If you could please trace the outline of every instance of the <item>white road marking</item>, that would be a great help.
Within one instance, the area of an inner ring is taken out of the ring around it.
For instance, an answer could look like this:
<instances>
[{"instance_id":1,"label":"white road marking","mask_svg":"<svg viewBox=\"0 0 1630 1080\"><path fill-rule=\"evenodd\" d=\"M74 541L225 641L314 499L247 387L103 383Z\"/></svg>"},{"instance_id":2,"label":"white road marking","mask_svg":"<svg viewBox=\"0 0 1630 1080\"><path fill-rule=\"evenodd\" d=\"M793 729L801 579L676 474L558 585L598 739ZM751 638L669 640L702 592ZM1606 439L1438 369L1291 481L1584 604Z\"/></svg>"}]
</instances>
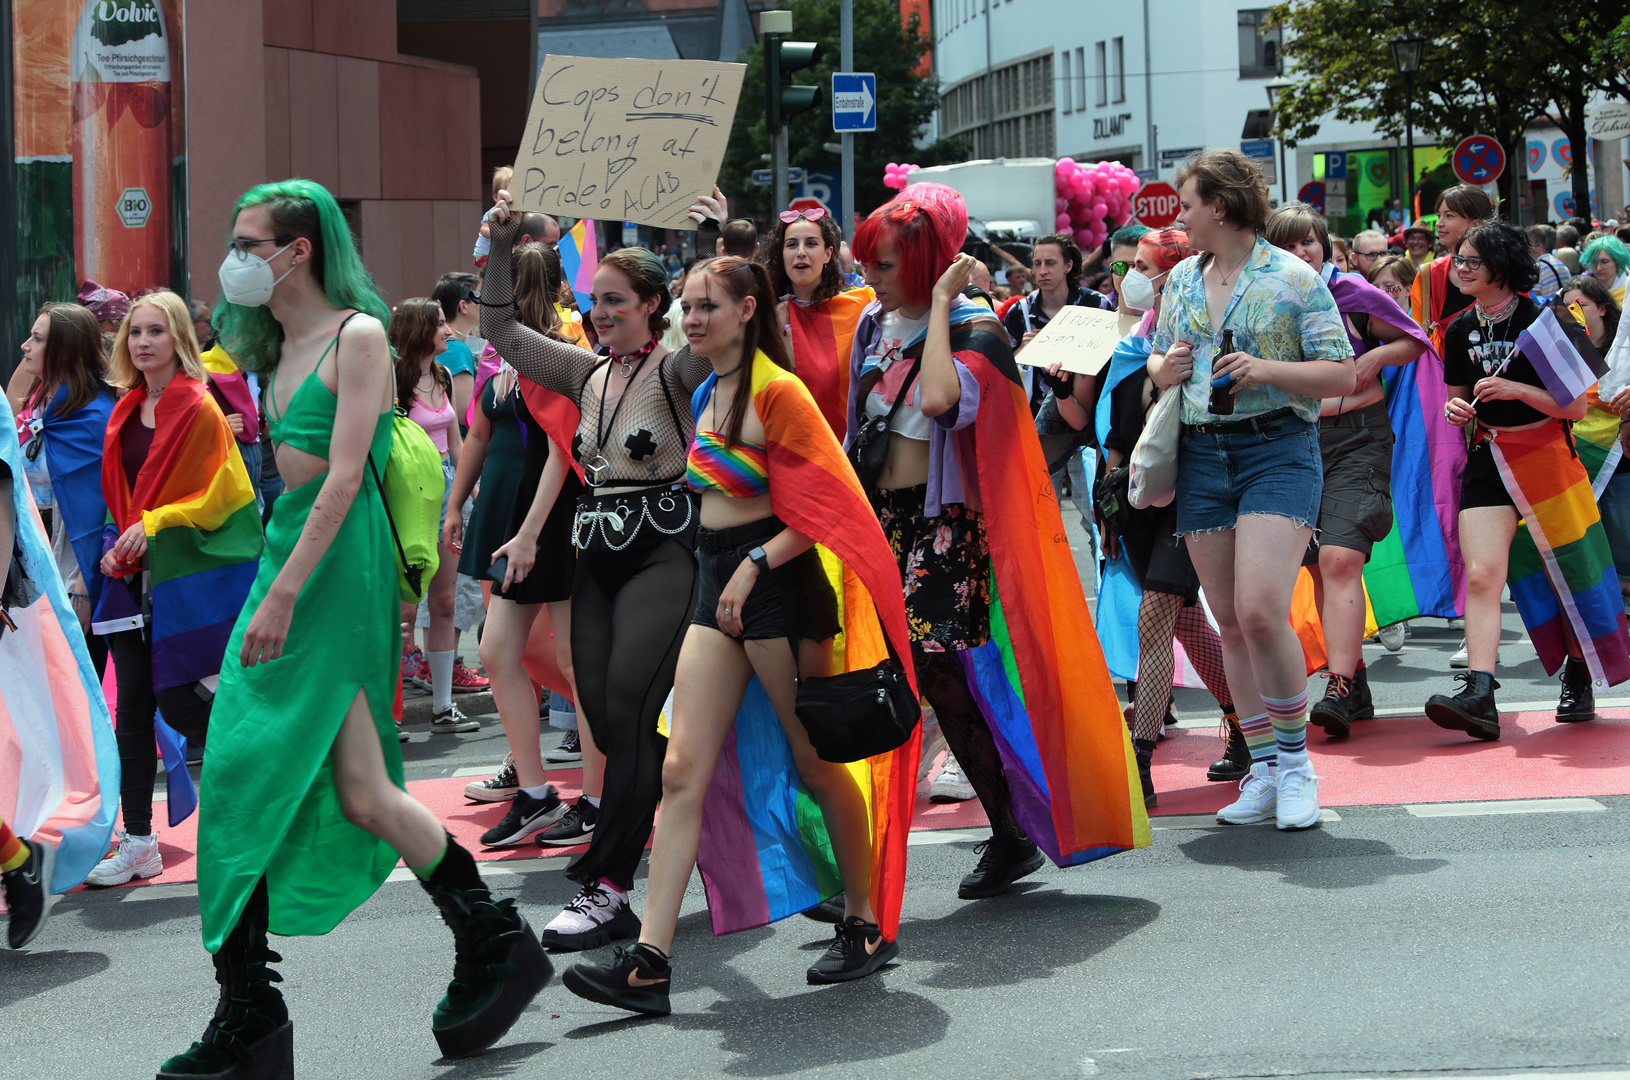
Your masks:
<instances>
[{"instance_id":1,"label":"white road marking","mask_svg":"<svg viewBox=\"0 0 1630 1080\"><path fill-rule=\"evenodd\" d=\"M1413 816L1425 818L1544 813L1591 812L1605 812L1608 808L1593 798L1553 798L1473 802L1460 802L1404 805L1403 809Z\"/></svg>"},{"instance_id":2,"label":"white road marking","mask_svg":"<svg viewBox=\"0 0 1630 1080\"><path fill-rule=\"evenodd\" d=\"M1224 825L1218 822L1215 813L1210 814L1188 815L1154 816L1150 817L1151 829L1155 831L1171 831L1216 828L1239 828L1240 826ZM1328 808L1321 808L1320 823L1338 822L1342 820L1338 813ZM1273 821L1266 821L1258 824L1273 825Z\"/></svg>"},{"instance_id":3,"label":"white road marking","mask_svg":"<svg viewBox=\"0 0 1630 1080\"><path fill-rule=\"evenodd\" d=\"M122 902L130 902L190 897L198 896L198 888L195 882L141 886L127 890L127 895L122 897Z\"/></svg>"}]
</instances>

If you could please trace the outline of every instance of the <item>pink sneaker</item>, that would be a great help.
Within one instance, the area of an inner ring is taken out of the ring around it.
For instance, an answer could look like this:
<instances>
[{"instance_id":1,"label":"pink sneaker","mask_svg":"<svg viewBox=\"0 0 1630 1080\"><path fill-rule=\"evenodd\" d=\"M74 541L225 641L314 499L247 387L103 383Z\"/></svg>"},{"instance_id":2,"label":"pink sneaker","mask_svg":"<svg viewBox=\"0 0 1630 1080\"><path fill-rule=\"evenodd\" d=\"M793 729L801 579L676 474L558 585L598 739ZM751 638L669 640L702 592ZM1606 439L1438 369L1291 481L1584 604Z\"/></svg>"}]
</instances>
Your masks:
<instances>
[{"instance_id":1,"label":"pink sneaker","mask_svg":"<svg viewBox=\"0 0 1630 1080\"><path fill-rule=\"evenodd\" d=\"M415 644L409 644L403 648L401 668L401 681L404 686L418 685L418 680L423 679L427 684L429 676L424 656L420 647Z\"/></svg>"},{"instance_id":2,"label":"pink sneaker","mask_svg":"<svg viewBox=\"0 0 1630 1080\"><path fill-rule=\"evenodd\" d=\"M467 667L459 657L455 662L452 674L452 680L451 689L454 694L483 692L489 689L489 680ZM426 679L428 683L428 672Z\"/></svg>"}]
</instances>

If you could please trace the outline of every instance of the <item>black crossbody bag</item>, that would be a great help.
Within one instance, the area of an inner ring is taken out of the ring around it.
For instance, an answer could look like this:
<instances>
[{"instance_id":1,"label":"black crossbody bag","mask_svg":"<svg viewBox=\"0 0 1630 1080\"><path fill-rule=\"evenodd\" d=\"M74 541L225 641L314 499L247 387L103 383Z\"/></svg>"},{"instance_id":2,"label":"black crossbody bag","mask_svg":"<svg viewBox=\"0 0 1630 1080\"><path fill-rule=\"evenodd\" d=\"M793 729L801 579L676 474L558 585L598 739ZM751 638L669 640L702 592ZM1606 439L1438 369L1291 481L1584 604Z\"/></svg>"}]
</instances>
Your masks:
<instances>
[{"instance_id":1,"label":"black crossbody bag","mask_svg":"<svg viewBox=\"0 0 1630 1080\"><path fill-rule=\"evenodd\" d=\"M896 414L909 397L922 363L920 356L914 361L901 392L886 415L873 417L864 415L863 406L857 425L855 437L848 456L863 489L869 493L875 489L877 481L886 463L892 434L891 425ZM865 394L859 400L865 402Z\"/></svg>"}]
</instances>

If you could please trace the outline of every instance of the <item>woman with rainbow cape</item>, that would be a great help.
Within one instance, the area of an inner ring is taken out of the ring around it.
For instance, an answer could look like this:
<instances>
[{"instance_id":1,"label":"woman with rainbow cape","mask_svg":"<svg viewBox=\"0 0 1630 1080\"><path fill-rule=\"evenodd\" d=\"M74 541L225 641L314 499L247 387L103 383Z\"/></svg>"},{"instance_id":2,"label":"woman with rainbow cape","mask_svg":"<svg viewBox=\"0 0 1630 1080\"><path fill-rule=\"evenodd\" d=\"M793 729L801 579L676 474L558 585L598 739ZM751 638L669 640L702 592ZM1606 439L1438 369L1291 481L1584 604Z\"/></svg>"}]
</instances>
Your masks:
<instances>
[{"instance_id":1,"label":"woman with rainbow cape","mask_svg":"<svg viewBox=\"0 0 1630 1080\"><path fill-rule=\"evenodd\" d=\"M683 322L693 355L709 357L715 371L694 394L695 434L687 456L688 483L701 497L700 592L675 679L674 710L640 942L605 965L576 965L563 977L568 988L590 1000L656 1016L669 1012L669 949L691 867L701 864L716 934L752 927L799 912L844 889L846 910L830 950L807 971L810 984L850 981L873 973L894 957L920 730L893 752L849 767L820 760L794 711L797 676L826 673L834 637L843 631L842 669L870 668L883 659L885 634L900 656L908 654L905 615L892 556L847 460L808 390L792 374L775 318L775 299L763 266L729 255L697 264L686 278ZM844 621L816 543L841 567Z\"/></svg>"},{"instance_id":2,"label":"woman with rainbow cape","mask_svg":"<svg viewBox=\"0 0 1630 1080\"><path fill-rule=\"evenodd\" d=\"M1044 855L1063 867L1149 844L1148 826L1131 746L1092 624L1007 334L988 309L962 296L974 259L956 254L967 233L967 213L959 194L939 184L913 185L867 218L856 235L855 252L878 299L862 317L852 349L848 431L852 440L862 418L887 414L897 401L887 459L870 499L901 569L915 671L952 751L979 797L994 831L974 872L962 879L958 893L964 900L993 896L1041 866Z\"/></svg>"},{"instance_id":3,"label":"woman with rainbow cape","mask_svg":"<svg viewBox=\"0 0 1630 1080\"><path fill-rule=\"evenodd\" d=\"M24 472L24 453L15 438L0 438L0 885L9 911L8 944L22 949L39 931L57 895L78 885L106 851L117 808L119 761L105 700L42 522L35 509ZM0 432L10 432L15 422L8 403L0 395Z\"/></svg>"},{"instance_id":4,"label":"woman with rainbow cape","mask_svg":"<svg viewBox=\"0 0 1630 1080\"><path fill-rule=\"evenodd\" d=\"M841 236L837 223L824 208L782 211L764 246L764 261L773 291L781 300L781 322L797 376L809 390L832 429L841 440L845 432L849 376L848 360L856 327L866 307L875 299L869 288L846 289L839 258Z\"/></svg>"},{"instance_id":5,"label":"woman with rainbow cape","mask_svg":"<svg viewBox=\"0 0 1630 1080\"><path fill-rule=\"evenodd\" d=\"M92 630L107 635L117 681L117 730L123 777L121 799L124 822L118 849L88 875L89 885L110 886L163 873L163 862L152 826L152 789L155 776L155 709L162 711L166 723L194 746L204 746L215 678L221 669L228 636L252 581L263 537L253 489L225 417L208 388L188 308L178 295L163 289L141 297L128 312L116 338L110 360L111 382L128 390L111 412L104 443L102 485L108 512L101 569L109 579L93 616ZM183 769L171 773L174 795L191 787ZM173 825L179 808L169 806Z\"/></svg>"},{"instance_id":6,"label":"woman with rainbow cape","mask_svg":"<svg viewBox=\"0 0 1630 1080\"><path fill-rule=\"evenodd\" d=\"M375 291L338 204L327 190L312 181L290 180L253 187L235 205L228 252L218 272L223 297L215 318L225 344L242 368L265 378L266 417L285 491L276 501L248 599L232 625L202 779L198 871L202 932L222 992L201 1039L160 1066L158 1079L285 1080L294 1076L292 1027L266 935L325 935L378 889L401 857L436 904L456 943L455 977L432 1014L430 1027L444 1057L473 1055L500 1039L551 976L549 961L511 899L494 900L469 853L446 834L436 816L406 793L392 709L400 667L399 577L389 512L374 474L389 473L395 392L385 330L390 313Z\"/></svg>"}]
</instances>

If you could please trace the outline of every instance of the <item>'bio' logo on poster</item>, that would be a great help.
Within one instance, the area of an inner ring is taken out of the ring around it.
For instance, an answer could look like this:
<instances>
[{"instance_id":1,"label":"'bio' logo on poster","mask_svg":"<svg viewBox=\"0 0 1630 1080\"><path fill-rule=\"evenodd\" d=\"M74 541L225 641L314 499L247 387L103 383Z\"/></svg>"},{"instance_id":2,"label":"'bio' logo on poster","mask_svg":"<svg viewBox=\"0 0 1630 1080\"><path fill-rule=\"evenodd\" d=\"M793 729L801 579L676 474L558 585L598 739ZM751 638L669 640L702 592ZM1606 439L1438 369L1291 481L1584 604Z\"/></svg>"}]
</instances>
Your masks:
<instances>
[{"instance_id":1,"label":"'bio' logo on poster","mask_svg":"<svg viewBox=\"0 0 1630 1080\"><path fill-rule=\"evenodd\" d=\"M145 226L151 212L151 202L145 189L141 187L131 187L123 190L118 200L116 210L126 228L140 228Z\"/></svg>"}]
</instances>

